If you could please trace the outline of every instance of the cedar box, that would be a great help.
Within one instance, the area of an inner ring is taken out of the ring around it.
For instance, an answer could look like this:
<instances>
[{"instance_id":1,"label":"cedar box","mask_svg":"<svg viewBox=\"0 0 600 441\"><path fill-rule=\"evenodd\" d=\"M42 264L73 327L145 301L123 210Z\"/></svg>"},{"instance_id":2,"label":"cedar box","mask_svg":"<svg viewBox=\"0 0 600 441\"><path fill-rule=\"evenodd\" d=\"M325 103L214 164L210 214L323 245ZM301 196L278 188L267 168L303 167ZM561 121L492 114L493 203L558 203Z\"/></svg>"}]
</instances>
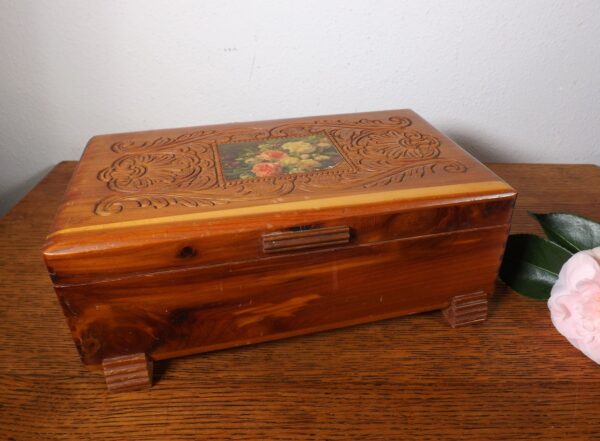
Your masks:
<instances>
[{"instance_id":1,"label":"cedar box","mask_svg":"<svg viewBox=\"0 0 600 441\"><path fill-rule=\"evenodd\" d=\"M484 320L508 233L516 193L512 188L411 110L390 111L232 124L98 136L91 139L72 178L44 248L45 261L84 365L103 368L110 391L127 390L150 385L152 361L265 341L441 308L453 327Z\"/></svg>"}]
</instances>

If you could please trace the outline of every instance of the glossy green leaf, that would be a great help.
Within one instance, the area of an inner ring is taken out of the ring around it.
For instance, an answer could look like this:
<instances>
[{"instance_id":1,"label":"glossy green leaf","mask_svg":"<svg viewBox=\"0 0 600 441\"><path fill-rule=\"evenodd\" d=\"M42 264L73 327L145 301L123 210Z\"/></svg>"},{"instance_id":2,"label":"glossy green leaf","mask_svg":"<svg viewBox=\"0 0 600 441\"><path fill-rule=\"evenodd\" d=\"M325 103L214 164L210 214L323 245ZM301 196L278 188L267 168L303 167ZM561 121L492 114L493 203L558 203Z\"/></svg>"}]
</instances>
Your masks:
<instances>
[{"instance_id":1,"label":"glossy green leaf","mask_svg":"<svg viewBox=\"0 0 600 441\"><path fill-rule=\"evenodd\" d=\"M549 239L574 253L600 246L600 224L589 219L577 215L564 213L550 213L544 214L530 213L541 225Z\"/></svg>"},{"instance_id":2,"label":"glossy green leaf","mask_svg":"<svg viewBox=\"0 0 600 441\"><path fill-rule=\"evenodd\" d=\"M571 252L554 243L534 235L526 234L517 234L509 236L506 249L500 271L500 278L509 286L520 294L537 299L549 299L551 289L557 279L562 265L572 256Z\"/></svg>"}]
</instances>

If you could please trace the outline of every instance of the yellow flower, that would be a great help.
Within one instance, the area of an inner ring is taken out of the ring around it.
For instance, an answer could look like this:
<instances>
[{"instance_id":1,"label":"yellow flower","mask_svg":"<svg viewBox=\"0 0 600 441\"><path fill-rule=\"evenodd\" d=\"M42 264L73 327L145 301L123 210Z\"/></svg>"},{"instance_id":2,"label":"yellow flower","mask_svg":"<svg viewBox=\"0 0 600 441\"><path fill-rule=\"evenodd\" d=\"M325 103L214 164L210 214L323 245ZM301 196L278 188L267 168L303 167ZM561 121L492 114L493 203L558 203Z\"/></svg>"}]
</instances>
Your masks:
<instances>
[{"instance_id":1,"label":"yellow flower","mask_svg":"<svg viewBox=\"0 0 600 441\"><path fill-rule=\"evenodd\" d=\"M320 167L321 163L312 159L305 159L300 161L299 166L301 168L307 170L315 169Z\"/></svg>"},{"instance_id":2,"label":"yellow flower","mask_svg":"<svg viewBox=\"0 0 600 441\"><path fill-rule=\"evenodd\" d=\"M332 145L329 142L323 141L317 144L318 147L329 147Z\"/></svg>"},{"instance_id":3,"label":"yellow flower","mask_svg":"<svg viewBox=\"0 0 600 441\"><path fill-rule=\"evenodd\" d=\"M330 159L330 156L324 155L314 155L313 159L320 161L325 161Z\"/></svg>"},{"instance_id":4,"label":"yellow flower","mask_svg":"<svg viewBox=\"0 0 600 441\"><path fill-rule=\"evenodd\" d=\"M301 141L297 141L295 142L288 142L282 145L282 149L289 151L289 152L297 155L311 153L317 149L313 145L307 142Z\"/></svg>"},{"instance_id":5,"label":"yellow flower","mask_svg":"<svg viewBox=\"0 0 600 441\"><path fill-rule=\"evenodd\" d=\"M287 156L282 158L279 161L280 164L284 166L292 166L298 163L299 161L299 159L295 157Z\"/></svg>"}]
</instances>

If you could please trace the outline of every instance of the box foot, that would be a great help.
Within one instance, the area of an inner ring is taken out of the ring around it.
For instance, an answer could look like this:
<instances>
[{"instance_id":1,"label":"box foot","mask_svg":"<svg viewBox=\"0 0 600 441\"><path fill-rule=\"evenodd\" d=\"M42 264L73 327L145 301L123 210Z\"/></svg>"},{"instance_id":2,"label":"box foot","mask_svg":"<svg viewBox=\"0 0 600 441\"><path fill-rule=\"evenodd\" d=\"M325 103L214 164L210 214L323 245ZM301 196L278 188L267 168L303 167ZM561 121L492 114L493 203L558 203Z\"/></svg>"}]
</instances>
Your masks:
<instances>
[{"instance_id":1,"label":"box foot","mask_svg":"<svg viewBox=\"0 0 600 441\"><path fill-rule=\"evenodd\" d=\"M484 321L487 317L488 307L488 298L485 292L481 291L479 292L456 296L452 298L449 306L443 310L443 314L452 328L473 324Z\"/></svg>"},{"instance_id":2,"label":"box foot","mask_svg":"<svg viewBox=\"0 0 600 441\"><path fill-rule=\"evenodd\" d=\"M137 390L151 387L153 375L153 361L143 352L134 354L104 359L102 365L107 386L109 392L120 392Z\"/></svg>"}]
</instances>

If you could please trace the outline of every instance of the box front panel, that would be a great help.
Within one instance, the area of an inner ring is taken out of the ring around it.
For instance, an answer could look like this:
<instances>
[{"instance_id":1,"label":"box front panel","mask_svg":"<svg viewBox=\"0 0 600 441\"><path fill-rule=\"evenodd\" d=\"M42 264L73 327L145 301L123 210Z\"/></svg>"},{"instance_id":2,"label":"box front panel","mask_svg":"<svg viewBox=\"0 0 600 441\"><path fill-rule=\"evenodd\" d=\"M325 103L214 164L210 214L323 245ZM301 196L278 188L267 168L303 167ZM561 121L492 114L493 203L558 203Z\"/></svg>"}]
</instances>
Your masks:
<instances>
[{"instance_id":1,"label":"box front panel","mask_svg":"<svg viewBox=\"0 0 600 441\"><path fill-rule=\"evenodd\" d=\"M307 252L199 269L172 271L93 284L56 288L84 363L98 366L103 358L145 351L155 360L264 341L445 307L453 296L481 291L489 292L494 283L509 227L501 226L330 250Z\"/></svg>"},{"instance_id":2,"label":"box front panel","mask_svg":"<svg viewBox=\"0 0 600 441\"><path fill-rule=\"evenodd\" d=\"M151 226L124 230L117 241L112 231L94 233L94 243L89 243L89 237L77 236L70 237L69 253L58 252L46 259L56 285L83 284L118 278L128 277L135 274L221 264L225 262L235 262L267 257L263 245L263 236L275 232L285 232L308 228L314 229L345 226L351 230L351 238L345 246L364 245L406 238L507 224L510 220L514 197L505 196L467 203L444 204L431 199L430 206L414 209L407 203L400 203L391 212L389 207L377 209L361 207L349 207L343 210L318 210L311 212L289 213L285 216L275 216L266 224L262 217L251 216L220 221L221 227L218 231L213 224L210 236L201 225L179 224L165 225L161 231ZM130 245L133 237L138 244L134 246Z\"/></svg>"}]
</instances>

